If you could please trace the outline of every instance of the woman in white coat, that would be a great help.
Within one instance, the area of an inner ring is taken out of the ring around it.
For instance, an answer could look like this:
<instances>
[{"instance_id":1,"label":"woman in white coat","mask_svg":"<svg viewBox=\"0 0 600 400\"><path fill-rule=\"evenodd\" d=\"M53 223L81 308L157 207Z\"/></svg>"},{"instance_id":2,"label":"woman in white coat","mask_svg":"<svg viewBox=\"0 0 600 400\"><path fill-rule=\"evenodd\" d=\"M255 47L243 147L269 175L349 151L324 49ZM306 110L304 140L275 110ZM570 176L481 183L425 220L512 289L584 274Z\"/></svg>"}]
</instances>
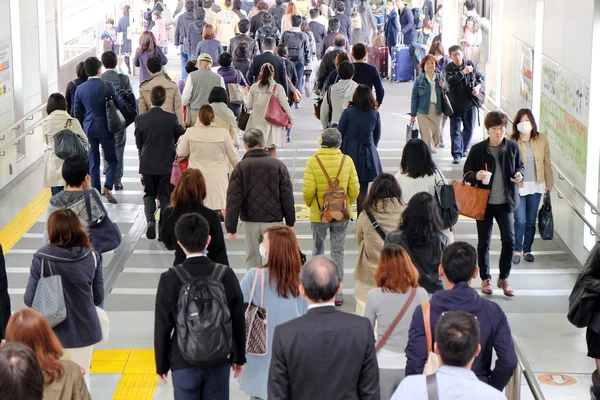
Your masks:
<instances>
[{"instance_id":1,"label":"woman in white coat","mask_svg":"<svg viewBox=\"0 0 600 400\"><path fill-rule=\"evenodd\" d=\"M234 167L239 160L238 152L235 148L229 132L215 124L215 114L211 105L203 105L199 111L197 124L187 129L185 134L181 137L177 146L177 156L181 158L188 158L189 163L188 167L200 170L205 177L207 190L207 196L203 203L208 208L220 212L226 208L226 195L228 183L228 174L230 167Z\"/></svg>"},{"instance_id":2,"label":"woman in white coat","mask_svg":"<svg viewBox=\"0 0 600 400\"><path fill-rule=\"evenodd\" d=\"M54 150L54 138L56 134L67 127L74 133L87 142L87 137L84 132L79 121L68 114L67 109L67 103L65 97L59 93L53 93L48 98L46 110L48 115L43 122L42 127L43 127L44 141L47 146L44 155L44 187L50 187L53 196L63 190L65 183L62 177L62 166L64 161L56 156Z\"/></svg>"},{"instance_id":3,"label":"woman in white coat","mask_svg":"<svg viewBox=\"0 0 600 400\"><path fill-rule=\"evenodd\" d=\"M274 68L270 63L266 63L262 66L258 81L252 85L249 94L249 98L246 107L251 113L247 126L247 130L254 128L262 131L266 140L267 149L272 157L276 157L276 148L284 146L287 127L273 125L265 119L268 109L270 100L273 94L282 108L288 116L289 120L289 126L293 125L293 115L288 103L287 95L285 89L274 81Z\"/></svg>"}]
</instances>

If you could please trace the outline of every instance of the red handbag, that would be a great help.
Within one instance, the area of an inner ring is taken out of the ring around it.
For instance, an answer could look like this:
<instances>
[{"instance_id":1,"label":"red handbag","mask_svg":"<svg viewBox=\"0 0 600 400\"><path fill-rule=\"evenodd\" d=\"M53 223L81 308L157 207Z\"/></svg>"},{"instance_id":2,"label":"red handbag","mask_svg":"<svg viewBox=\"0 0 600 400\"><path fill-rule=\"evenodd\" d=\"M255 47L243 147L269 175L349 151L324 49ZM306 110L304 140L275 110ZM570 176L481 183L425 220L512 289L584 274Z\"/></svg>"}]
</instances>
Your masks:
<instances>
[{"instance_id":1,"label":"red handbag","mask_svg":"<svg viewBox=\"0 0 600 400\"><path fill-rule=\"evenodd\" d=\"M291 124L287 114L280 104L276 96L272 93L265 118L266 121L274 125L282 127L287 127Z\"/></svg>"}]
</instances>

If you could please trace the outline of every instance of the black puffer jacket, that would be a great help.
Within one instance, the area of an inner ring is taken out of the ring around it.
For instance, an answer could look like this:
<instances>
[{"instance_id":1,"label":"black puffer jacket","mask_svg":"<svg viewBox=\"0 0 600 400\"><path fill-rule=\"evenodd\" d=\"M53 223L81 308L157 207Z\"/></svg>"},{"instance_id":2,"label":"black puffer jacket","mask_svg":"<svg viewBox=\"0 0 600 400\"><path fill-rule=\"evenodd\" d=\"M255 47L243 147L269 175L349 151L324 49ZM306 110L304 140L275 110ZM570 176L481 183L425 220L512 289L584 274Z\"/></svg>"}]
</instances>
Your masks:
<instances>
[{"instance_id":1,"label":"black puffer jacket","mask_svg":"<svg viewBox=\"0 0 600 400\"><path fill-rule=\"evenodd\" d=\"M279 222L285 218L286 225L295 226L295 212L293 190L293 184L286 166L283 162L271 157L266 149L250 149L236 166L231 175L227 193L227 204L225 225L228 233L237 233L238 215L242 221L255 222Z\"/></svg>"}]
</instances>

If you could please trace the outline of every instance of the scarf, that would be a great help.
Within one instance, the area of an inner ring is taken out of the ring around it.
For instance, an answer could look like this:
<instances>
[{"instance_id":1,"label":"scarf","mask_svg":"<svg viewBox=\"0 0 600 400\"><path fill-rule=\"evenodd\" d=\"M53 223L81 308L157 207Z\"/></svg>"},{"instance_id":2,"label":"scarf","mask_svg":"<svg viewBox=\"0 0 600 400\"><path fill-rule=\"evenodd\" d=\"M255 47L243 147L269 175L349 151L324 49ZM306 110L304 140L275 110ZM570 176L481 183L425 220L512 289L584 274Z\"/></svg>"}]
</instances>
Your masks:
<instances>
[{"instance_id":1,"label":"scarf","mask_svg":"<svg viewBox=\"0 0 600 400\"><path fill-rule=\"evenodd\" d=\"M213 109L216 115L218 116L229 124L235 127L237 126L237 122L235 117L232 111L227 107L226 103L218 102L220 103L211 103L210 105Z\"/></svg>"}]
</instances>

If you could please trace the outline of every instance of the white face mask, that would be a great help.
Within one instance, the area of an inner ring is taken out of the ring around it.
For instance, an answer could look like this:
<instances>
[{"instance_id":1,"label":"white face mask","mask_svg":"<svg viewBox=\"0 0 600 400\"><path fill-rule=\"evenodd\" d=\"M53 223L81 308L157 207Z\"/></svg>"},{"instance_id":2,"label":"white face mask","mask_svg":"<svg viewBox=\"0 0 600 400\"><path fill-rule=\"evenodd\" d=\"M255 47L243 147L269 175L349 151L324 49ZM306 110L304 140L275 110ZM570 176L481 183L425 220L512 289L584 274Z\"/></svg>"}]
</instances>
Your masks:
<instances>
[{"instance_id":1,"label":"white face mask","mask_svg":"<svg viewBox=\"0 0 600 400\"><path fill-rule=\"evenodd\" d=\"M442 55L436 55L434 56L435 60L439 62L443 57Z\"/></svg>"},{"instance_id":2,"label":"white face mask","mask_svg":"<svg viewBox=\"0 0 600 400\"><path fill-rule=\"evenodd\" d=\"M262 258L263 257L267 257L267 250L264 246L263 243L260 243L259 248L259 252Z\"/></svg>"},{"instance_id":3,"label":"white face mask","mask_svg":"<svg viewBox=\"0 0 600 400\"><path fill-rule=\"evenodd\" d=\"M531 133L532 129L532 125L530 121L524 121L517 124L517 129L520 133L527 134Z\"/></svg>"}]
</instances>

